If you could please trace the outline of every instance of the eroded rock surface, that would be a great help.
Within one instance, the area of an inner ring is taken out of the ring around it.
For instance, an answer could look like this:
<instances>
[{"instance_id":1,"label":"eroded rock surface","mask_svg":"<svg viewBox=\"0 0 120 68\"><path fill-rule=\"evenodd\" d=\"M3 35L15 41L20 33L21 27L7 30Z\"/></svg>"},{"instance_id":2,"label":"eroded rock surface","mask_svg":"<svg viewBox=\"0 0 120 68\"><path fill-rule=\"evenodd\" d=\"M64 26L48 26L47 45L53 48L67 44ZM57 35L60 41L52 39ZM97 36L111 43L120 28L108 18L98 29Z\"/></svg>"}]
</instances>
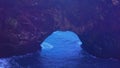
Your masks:
<instances>
[{"instance_id":1,"label":"eroded rock surface","mask_svg":"<svg viewBox=\"0 0 120 68\"><path fill-rule=\"evenodd\" d=\"M40 48L39 44L49 35L54 31L59 30L69 30L77 33L81 39L83 43L83 49L95 56L106 58L112 58L110 57L116 58L120 58L120 31L120 1L118 0L69 0L20 0L15 0L17 1L11 0L7 0L9 1L4 0L0 0L0 56L6 56L16 54L26 53L35 51L39 49Z\"/></svg>"},{"instance_id":2,"label":"eroded rock surface","mask_svg":"<svg viewBox=\"0 0 120 68\"><path fill-rule=\"evenodd\" d=\"M54 28L55 23L53 19L52 12L54 11L50 10L52 8L46 9L39 7L33 5L32 0L31 1L27 0L16 1L12 0L13 1L7 1L1 0L0 3L0 57L5 56L16 55L23 54L35 51L39 49L40 49L40 43L42 43L47 36L48 36L54 31L55 27Z\"/></svg>"}]
</instances>

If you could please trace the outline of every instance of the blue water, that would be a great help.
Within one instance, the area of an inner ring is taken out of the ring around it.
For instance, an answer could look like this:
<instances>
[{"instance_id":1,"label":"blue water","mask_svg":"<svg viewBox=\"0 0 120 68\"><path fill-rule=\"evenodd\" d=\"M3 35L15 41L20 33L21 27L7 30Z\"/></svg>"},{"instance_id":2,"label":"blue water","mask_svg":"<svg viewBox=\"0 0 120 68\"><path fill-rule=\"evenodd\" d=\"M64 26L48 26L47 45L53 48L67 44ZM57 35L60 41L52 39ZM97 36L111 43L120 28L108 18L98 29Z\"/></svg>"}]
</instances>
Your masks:
<instances>
[{"instance_id":1,"label":"blue water","mask_svg":"<svg viewBox=\"0 0 120 68\"><path fill-rule=\"evenodd\" d=\"M120 68L120 61L111 59L103 59L97 58L88 54L82 50L82 48L80 47L82 43L76 34L72 32L68 31L64 32L60 31L57 31L55 32L51 35L41 44L42 46L42 50L35 53L33 53L21 56L15 56L8 58L1 58L0 61L0 68Z\"/></svg>"}]
</instances>

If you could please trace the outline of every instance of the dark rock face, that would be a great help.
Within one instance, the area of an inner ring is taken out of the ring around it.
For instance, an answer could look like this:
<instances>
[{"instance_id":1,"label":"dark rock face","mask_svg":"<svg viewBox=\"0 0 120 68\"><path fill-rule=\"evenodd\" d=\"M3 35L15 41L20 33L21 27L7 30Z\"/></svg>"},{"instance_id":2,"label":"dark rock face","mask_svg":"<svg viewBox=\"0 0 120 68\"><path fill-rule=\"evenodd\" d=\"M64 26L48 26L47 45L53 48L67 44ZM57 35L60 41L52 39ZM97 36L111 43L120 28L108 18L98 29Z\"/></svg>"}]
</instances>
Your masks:
<instances>
[{"instance_id":1,"label":"dark rock face","mask_svg":"<svg viewBox=\"0 0 120 68\"><path fill-rule=\"evenodd\" d=\"M107 2L103 1L102 4L101 2L97 8L98 9L94 12L98 12L95 14L100 16L95 16L95 19L90 20L93 22L93 26L91 30L89 31L85 30L85 32L81 35L80 36L83 41L83 48L90 53L96 56L106 58L115 58L120 59L120 34L119 36L120 32L120 1L116 0L112 0L114 1L109 2L111 1L105 1ZM117 1L117 3L116 4L113 2Z\"/></svg>"},{"instance_id":2,"label":"dark rock face","mask_svg":"<svg viewBox=\"0 0 120 68\"><path fill-rule=\"evenodd\" d=\"M14 1L5 1L0 0L0 57L4 57L8 56L15 55L23 54L36 51L36 50L40 49L40 43L44 41L45 38L53 32L55 28L54 29L55 21L54 23L51 15L52 11L50 10L44 9L44 11L41 7L40 9L36 7L36 8L31 5L31 0L30 2L26 0L24 2L23 0L19 1L18 2L13 0Z\"/></svg>"},{"instance_id":3,"label":"dark rock face","mask_svg":"<svg viewBox=\"0 0 120 68\"><path fill-rule=\"evenodd\" d=\"M110 1L111 0L106 1L108 0L104 1L102 1L98 3L96 1L96 5L91 9L88 10L92 10L93 9L94 14L90 14L91 18L86 20L85 25L83 27L83 31L85 32L80 33L80 31L77 31L77 32L81 39L83 43L83 46L82 46L84 50L85 50L93 55L104 58L115 58L120 59L120 34L119 36L120 32L120 1L116 0ZM113 2L117 1L117 3L115 3Z\"/></svg>"},{"instance_id":4,"label":"dark rock face","mask_svg":"<svg viewBox=\"0 0 120 68\"><path fill-rule=\"evenodd\" d=\"M0 56L6 56L18 54L22 54L35 51L39 49L40 48L39 44L49 35L54 31L59 30L69 30L77 33L81 39L83 43L83 49L92 54L99 57L108 58L112 57L115 58L120 58L120 35L119 37L120 31L120 1L118 0L69 0L62 1L60 0L21 0L17 1L12 0L8 1L4 0L0 0Z\"/></svg>"}]
</instances>

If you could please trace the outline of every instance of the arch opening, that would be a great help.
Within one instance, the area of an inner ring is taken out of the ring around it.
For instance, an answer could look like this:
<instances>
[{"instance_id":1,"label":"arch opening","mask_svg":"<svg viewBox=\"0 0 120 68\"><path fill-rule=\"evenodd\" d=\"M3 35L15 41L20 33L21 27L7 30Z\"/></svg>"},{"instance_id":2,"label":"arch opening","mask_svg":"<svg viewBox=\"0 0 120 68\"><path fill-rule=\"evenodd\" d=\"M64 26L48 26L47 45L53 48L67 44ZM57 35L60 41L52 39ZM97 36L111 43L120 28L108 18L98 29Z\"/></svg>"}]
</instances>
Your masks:
<instances>
[{"instance_id":1,"label":"arch opening","mask_svg":"<svg viewBox=\"0 0 120 68\"><path fill-rule=\"evenodd\" d=\"M74 57L74 58L78 56L81 56L82 57L82 55L80 55L80 53L82 49L80 45L82 44L82 43L79 38L74 32L70 31L56 31L52 33L41 45L42 49L41 54L41 56L46 57L53 60L57 61L59 61L55 59L62 59L60 60L65 59L67 60L68 57L69 59Z\"/></svg>"},{"instance_id":2,"label":"arch opening","mask_svg":"<svg viewBox=\"0 0 120 68\"><path fill-rule=\"evenodd\" d=\"M82 43L80 39L77 35L77 34L71 31L56 31L54 32L46 38L44 42L41 44L42 50L47 49L53 49L61 46L62 47L67 47L67 45L68 43L69 45L68 46L73 45L75 46L73 47L75 47L79 46L79 48L81 44L82 46ZM63 44L63 45L59 45L59 44ZM66 45L64 45L65 43Z\"/></svg>"}]
</instances>

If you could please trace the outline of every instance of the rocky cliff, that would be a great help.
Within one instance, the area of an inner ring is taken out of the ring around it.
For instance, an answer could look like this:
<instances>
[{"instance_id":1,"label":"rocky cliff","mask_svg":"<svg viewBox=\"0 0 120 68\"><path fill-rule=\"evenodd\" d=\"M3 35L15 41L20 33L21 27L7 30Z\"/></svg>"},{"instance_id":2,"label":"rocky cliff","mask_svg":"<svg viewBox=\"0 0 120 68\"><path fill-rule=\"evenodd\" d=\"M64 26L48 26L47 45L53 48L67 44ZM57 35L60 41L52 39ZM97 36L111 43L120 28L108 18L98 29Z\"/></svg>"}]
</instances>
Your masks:
<instances>
[{"instance_id":1,"label":"rocky cliff","mask_svg":"<svg viewBox=\"0 0 120 68\"><path fill-rule=\"evenodd\" d=\"M11 0L5 1L7 0L0 0L0 56L7 56L19 54L24 54L30 52L36 51L36 50L40 49L40 48L39 44L48 36L53 32L57 30L69 30L74 32L79 35L83 43L83 49L90 53L91 54L99 57L108 58L120 58L120 35L119 37L120 31L120 1L118 0L69 0L63 0L65 1L59 0L23 0L17 1Z\"/></svg>"}]
</instances>

